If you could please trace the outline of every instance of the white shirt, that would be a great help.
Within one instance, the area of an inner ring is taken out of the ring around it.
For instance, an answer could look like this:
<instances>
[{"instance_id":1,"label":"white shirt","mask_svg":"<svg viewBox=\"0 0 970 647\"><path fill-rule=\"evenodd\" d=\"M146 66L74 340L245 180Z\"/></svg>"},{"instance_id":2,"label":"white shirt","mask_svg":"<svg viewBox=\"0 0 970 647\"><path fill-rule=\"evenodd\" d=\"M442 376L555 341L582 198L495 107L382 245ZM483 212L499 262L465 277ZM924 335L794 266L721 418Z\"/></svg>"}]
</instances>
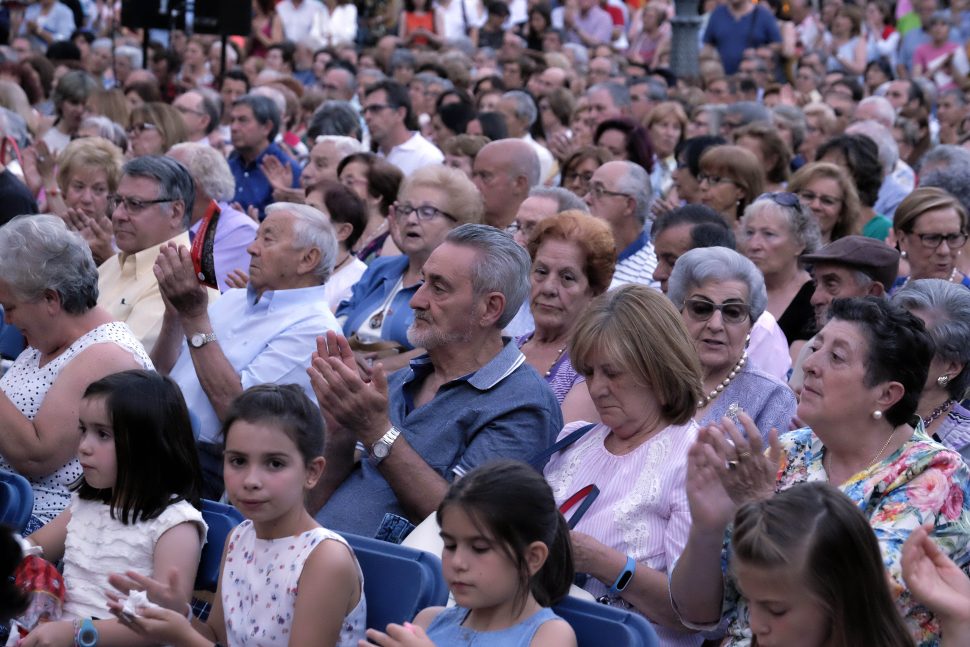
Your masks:
<instances>
[{"instance_id":1,"label":"white shirt","mask_svg":"<svg viewBox=\"0 0 970 647\"><path fill-rule=\"evenodd\" d=\"M357 35L357 7L352 4L343 4L336 6L332 14L324 4L323 10L315 15L310 30L310 34L320 38L328 47L354 43Z\"/></svg>"},{"instance_id":2,"label":"white shirt","mask_svg":"<svg viewBox=\"0 0 970 647\"><path fill-rule=\"evenodd\" d=\"M444 31L443 37L447 40L453 40L467 35L469 29L481 27L485 21L485 13L481 0L451 0L447 7L441 4L436 4L436 11L442 15Z\"/></svg>"},{"instance_id":3,"label":"white shirt","mask_svg":"<svg viewBox=\"0 0 970 647\"><path fill-rule=\"evenodd\" d=\"M531 135L527 133L522 139L531 146L538 156L540 167L540 184L544 184L558 173L558 166L555 165L555 161L550 151L545 147L534 140Z\"/></svg>"},{"instance_id":4,"label":"white shirt","mask_svg":"<svg viewBox=\"0 0 970 647\"><path fill-rule=\"evenodd\" d=\"M424 138L418 132L414 132L411 138L392 148L386 158L388 162L398 167L406 177L423 166L442 163L444 159L443 153L435 146Z\"/></svg>"},{"instance_id":5,"label":"white shirt","mask_svg":"<svg viewBox=\"0 0 970 647\"><path fill-rule=\"evenodd\" d=\"M346 264L334 273L324 286L325 299L333 312L341 302L350 298L353 286L357 283L367 268L366 264L356 257L351 256Z\"/></svg>"},{"instance_id":6,"label":"white shirt","mask_svg":"<svg viewBox=\"0 0 970 647\"><path fill-rule=\"evenodd\" d=\"M787 338L781 330L772 314L765 310L753 326L750 334L751 338L748 347L748 354L753 363L758 369L775 377L786 383L792 365Z\"/></svg>"},{"instance_id":7,"label":"white shirt","mask_svg":"<svg viewBox=\"0 0 970 647\"><path fill-rule=\"evenodd\" d=\"M324 286L264 292L257 302L252 288L230 290L208 308L213 331L227 359L239 376L243 388L265 383L284 384L294 383L300 385L312 400L314 395L306 372L316 337L331 329L339 334L341 330L324 296ZM217 439L221 423L198 379L187 343L183 342L182 349L170 376L181 388L189 409L199 417L201 432L198 441L214 443Z\"/></svg>"},{"instance_id":8,"label":"white shirt","mask_svg":"<svg viewBox=\"0 0 970 647\"><path fill-rule=\"evenodd\" d=\"M292 0L282 0L276 7L276 11L281 20L285 38L297 44L309 34L312 26L317 19L317 15L324 11L323 5L317 0L303 0L299 7L295 7Z\"/></svg>"}]
</instances>

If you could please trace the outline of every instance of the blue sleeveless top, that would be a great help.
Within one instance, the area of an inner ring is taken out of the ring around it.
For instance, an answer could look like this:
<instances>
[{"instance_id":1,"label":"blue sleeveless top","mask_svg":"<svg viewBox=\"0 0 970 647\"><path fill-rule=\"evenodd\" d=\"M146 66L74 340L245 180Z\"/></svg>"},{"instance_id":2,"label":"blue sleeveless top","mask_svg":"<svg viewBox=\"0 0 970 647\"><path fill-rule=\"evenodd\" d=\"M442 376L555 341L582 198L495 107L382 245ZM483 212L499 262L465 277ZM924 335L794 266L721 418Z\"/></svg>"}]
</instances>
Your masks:
<instances>
[{"instance_id":1,"label":"blue sleeveless top","mask_svg":"<svg viewBox=\"0 0 970 647\"><path fill-rule=\"evenodd\" d=\"M548 621L560 619L550 608L543 608L525 620L511 627L497 631L481 632L461 626L470 610L457 606L444 609L431 623L426 632L429 638L439 647L471 646L476 645L491 647L528 647L540 626Z\"/></svg>"}]
</instances>

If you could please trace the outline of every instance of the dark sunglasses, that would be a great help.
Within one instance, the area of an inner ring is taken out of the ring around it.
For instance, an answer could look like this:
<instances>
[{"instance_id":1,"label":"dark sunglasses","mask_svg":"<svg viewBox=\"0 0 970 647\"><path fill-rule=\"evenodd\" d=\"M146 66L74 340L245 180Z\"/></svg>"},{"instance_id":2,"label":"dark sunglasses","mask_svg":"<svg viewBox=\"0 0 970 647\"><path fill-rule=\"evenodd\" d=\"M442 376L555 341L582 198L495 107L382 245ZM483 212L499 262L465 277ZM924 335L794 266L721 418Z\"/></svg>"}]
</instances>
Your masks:
<instances>
[{"instance_id":1,"label":"dark sunglasses","mask_svg":"<svg viewBox=\"0 0 970 647\"><path fill-rule=\"evenodd\" d=\"M723 322L731 324L741 323L750 318L750 308L746 303L732 302L719 304L703 299L687 299L684 304L684 308L690 317L696 321L708 321L713 315L715 311L721 311Z\"/></svg>"}]
</instances>

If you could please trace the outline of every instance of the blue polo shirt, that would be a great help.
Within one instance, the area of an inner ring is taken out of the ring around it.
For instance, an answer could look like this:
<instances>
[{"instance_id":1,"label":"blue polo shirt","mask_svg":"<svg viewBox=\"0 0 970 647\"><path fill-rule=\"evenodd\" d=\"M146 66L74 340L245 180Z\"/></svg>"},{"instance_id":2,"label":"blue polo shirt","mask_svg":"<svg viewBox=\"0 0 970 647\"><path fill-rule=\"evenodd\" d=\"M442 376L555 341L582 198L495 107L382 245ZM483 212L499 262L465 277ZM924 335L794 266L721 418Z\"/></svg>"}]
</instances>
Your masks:
<instances>
[{"instance_id":1,"label":"blue polo shirt","mask_svg":"<svg viewBox=\"0 0 970 647\"><path fill-rule=\"evenodd\" d=\"M442 385L430 402L415 408L414 398L424 380L434 369L429 356L424 355L412 361L409 367L396 372L389 377L389 418L419 455L448 482L487 462L502 458L526 460L551 444L563 426L560 407L545 380L527 363L513 340L505 339L505 346L491 361L475 372ZM390 485L368 457L364 457L315 517L326 528L369 536L375 535L386 513L407 517Z\"/></svg>"},{"instance_id":2,"label":"blue polo shirt","mask_svg":"<svg viewBox=\"0 0 970 647\"><path fill-rule=\"evenodd\" d=\"M718 5L711 13L703 39L704 43L714 46L718 50L726 74L731 75L737 72L745 50L760 47L781 41L781 36L776 20L770 11L759 4L737 21L725 5Z\"/></svg>"},{"instance_id":3,"label":"blue polo shirt","mask_svg":"<svg viewBox=\"0 0 970 647\"><path fill-rule=\"evenodd\" d=\"M293 173L292 189L299 187L301 167L273 141L252 163L247 164L235 150L228 159L229 166L235 180L236 188L234 201L242 205L244 211L254 205L258 208L260 221L265 217L264 211L266 206L273 202L272 187L261 169L262 162L266 155L271 155L277 158L285 165L290 167Z\"/></svg>"}]
</instances>

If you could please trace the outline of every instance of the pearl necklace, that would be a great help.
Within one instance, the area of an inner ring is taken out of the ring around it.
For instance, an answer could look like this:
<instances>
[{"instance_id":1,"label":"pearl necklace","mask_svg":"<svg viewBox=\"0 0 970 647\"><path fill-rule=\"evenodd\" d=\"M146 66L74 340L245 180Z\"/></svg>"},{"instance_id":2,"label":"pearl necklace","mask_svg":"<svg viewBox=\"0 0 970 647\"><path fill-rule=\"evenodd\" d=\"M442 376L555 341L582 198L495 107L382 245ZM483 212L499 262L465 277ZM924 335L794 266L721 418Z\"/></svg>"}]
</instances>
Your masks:
<instances>
[{"instance_id":1,"label":"pearl necklace","mask_svg":"<svg viewBox=\"0 0 970 647\"><path fill-rule=\"evenodd\" d=\"M723 381L713 390L706 396L698 401L697 409L702 409L715 399L729 385L732 380L741 370L745 364L747 359L747 354L745 350L738 362Z\"/></svg>"},{"instance_id":2,"label":"pearl necklace","mask_svg":"<svg viewBox=\"0 0 970 647\"><path fill-rule=\"evenodd\" d=\"M548 370L544 373L544 378L548 379L551 374L553 369L562 357L566 350L567 350L567 346L562 346L559 350L555 358L551 364Z\"/></svg>"},{"instance_id":3,"label":"pearl necklace","mask_svg":"<svg viewBox=\"0 0 970 647\"><path fill-rule=\"evenodd\" d=\"M946 280L951 283L955 282L956 276L957 278L958 271L956 267L951 270L950 277ZM902 284L899 289L901 289L905 287L909 284L911 280L911 276L908 276Z\"/></svg>"},{"instance_id":4,"label":"pearl necklace","mask_svg":"<svg viewBox=\"0 0 970 647\"><path fill-rule=\"evenodd\" d=\"M932 411L924 420L924 428L928 428L931 424L945 413L957 401L953 400L948 400Z\"/></svg>"}]
</instances>

